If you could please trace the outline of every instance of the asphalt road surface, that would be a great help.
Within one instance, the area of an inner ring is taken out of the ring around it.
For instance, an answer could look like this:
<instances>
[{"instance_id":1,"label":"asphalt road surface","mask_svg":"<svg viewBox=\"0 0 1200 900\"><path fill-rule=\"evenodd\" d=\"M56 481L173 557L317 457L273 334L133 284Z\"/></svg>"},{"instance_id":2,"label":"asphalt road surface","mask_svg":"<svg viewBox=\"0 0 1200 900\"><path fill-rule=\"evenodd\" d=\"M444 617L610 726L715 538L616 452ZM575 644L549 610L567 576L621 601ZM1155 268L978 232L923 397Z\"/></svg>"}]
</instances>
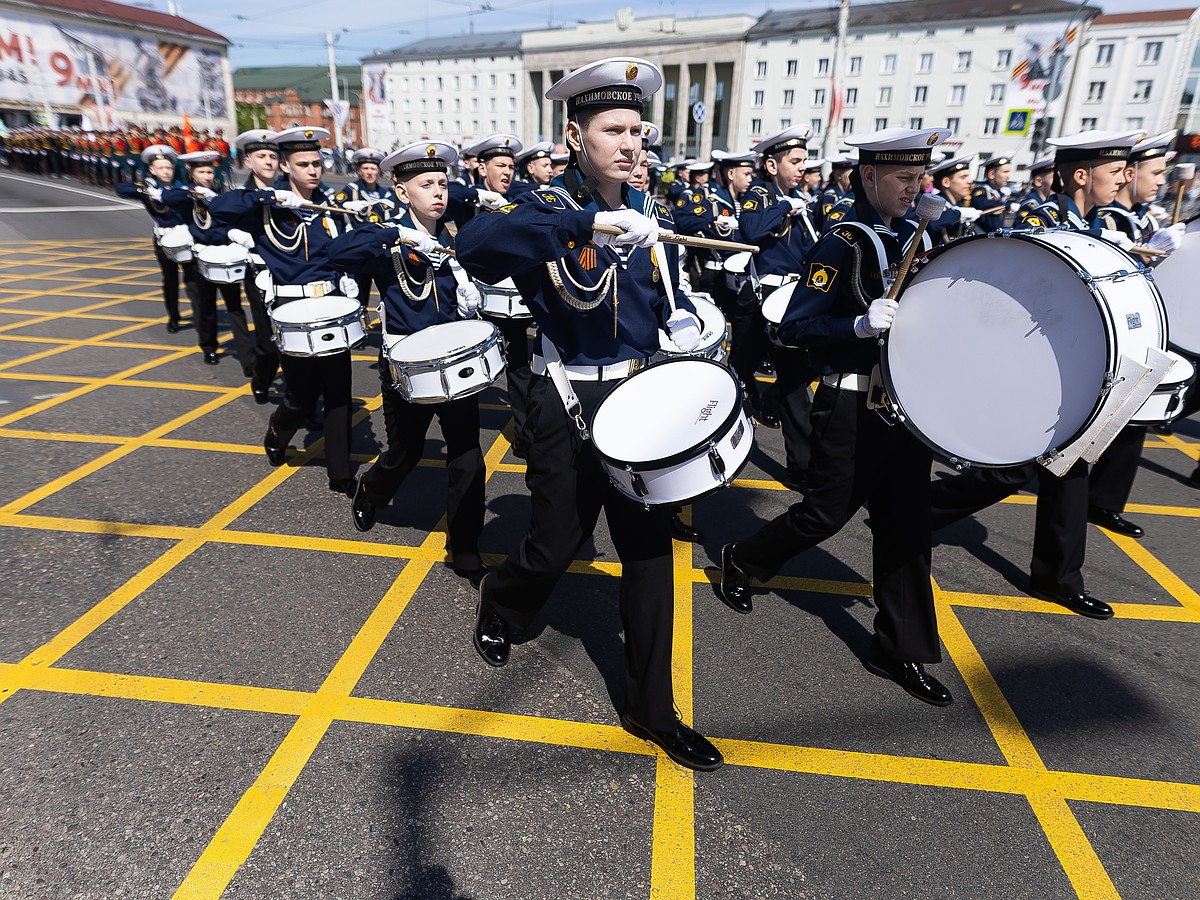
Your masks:
<instances>
[{"instance_id":1,"label":"asphalt road surface","mask_svg":"<svg viewBox=\"0 0 1200 900\"><path fill-rule=\"evenodd\" d=\"M147 215L101 190L0 172L0 533L0 897L9 898L561 898L1191 898L1200 897L1200 561L1200 493L1184 483L1200 448L1200 422L1149 437L1128 515L1148 530L1141 542L1089 530L1087 586L1117 608L1113 621L1089 621L1024 594L1035 499L1024 493L940 534L933 561L945 660L932 668L957 699L945 710L925 706L862 668L871 623L870 536L861 520L790 565L756 599L753 616L736 616L716 600L710 582L720 547L782 511L796 496L780 486L780 433L758 429L755 456L734 485L684 511L706 534L702 545L676 544L675 687L681 714L718 742L729 764L713 774L691 775L623 732L616 721L622 675L615 554L603 523L506 669L489 670L470 647L475 592L444 567L444 447L435 424L421 465L370 534L353 530L347 501L326 490L321 433L299 434L289 466L270 469L260 447L270 407L256 406L232 356L205 367L190 327L167 335ZM509 452L504 384L485 393L482 438L488 465L488 514L482 546L493 564L511 550L529 518L521 461ZM382 433L374 334L355 355L355 450L360 472L378 451Z\"/></svg>"}]
</instances>

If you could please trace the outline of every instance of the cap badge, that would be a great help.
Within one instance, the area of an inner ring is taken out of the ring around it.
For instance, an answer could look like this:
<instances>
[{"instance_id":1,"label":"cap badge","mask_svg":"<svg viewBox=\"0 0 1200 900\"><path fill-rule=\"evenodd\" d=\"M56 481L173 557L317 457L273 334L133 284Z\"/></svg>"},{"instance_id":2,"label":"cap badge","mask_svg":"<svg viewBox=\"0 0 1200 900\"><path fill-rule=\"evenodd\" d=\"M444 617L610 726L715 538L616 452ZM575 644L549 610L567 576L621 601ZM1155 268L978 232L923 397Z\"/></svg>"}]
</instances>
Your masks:
<instances>
[{"instance_id":1,"label":"cap badge","mask_svg":"<svg viewBox=\"0 0 1200 900\"><path fill-rule=\"evenodd\" d=\"M303 135L307 138L312 138L314 133L311 129L305 131Z\"/></svg>"},{"instance_id":2,"label":"cap badge","mask_svg":"<svg viewBox=\"0 0 1200 900\"><path fill-rule=\"evenodd\" d=\"M927 141L927 146L933 147L938 141L940 136L940 132L935 132L930 135Z\"/></svg>"},{"instance_id":3,"label":"cap badge","mask_svg":"<svg viewBox=\"0 0 1200 900\"><path fill-rule=\"evenodd\" d=\"M627 81L632 81L637 77L639 70L636 63L629 63L626 68L625 75Z\"/></svg>"},{"instance_id":4,"label":"cap badge","mask_svg":"<svg viewBox=\"0 0 1200 900\"><path fill-rule=\"evenodd\" d=\"M431 158L436 155L436 147L431 144L426 149L426 155Z\"/></svg>"}]
</instances>

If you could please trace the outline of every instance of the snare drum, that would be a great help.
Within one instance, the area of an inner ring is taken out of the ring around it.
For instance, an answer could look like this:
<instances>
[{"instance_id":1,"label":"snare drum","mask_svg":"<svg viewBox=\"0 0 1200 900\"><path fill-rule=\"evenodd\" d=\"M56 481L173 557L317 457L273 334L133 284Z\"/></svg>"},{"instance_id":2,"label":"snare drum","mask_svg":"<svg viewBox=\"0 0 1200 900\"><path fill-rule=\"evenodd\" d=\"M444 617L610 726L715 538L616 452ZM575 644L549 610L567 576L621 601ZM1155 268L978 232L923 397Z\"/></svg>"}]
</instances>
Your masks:
<instances>
[{"instance_id":1,"label":"snare drum","mask_svg":"<svg viewBox=\"0 0 1200 900\"><path fill-rule=\"evenodd\" d=\"M362 342L366 335L365 310L358 301L339 295L327 295L322 297L305 297L278 304L269 308L268 313L274 333L274 339L282 354L301 357L316 357L330 355L352 348Z\"/></svg>"},{"instance_id":2,"label":"snare drum","mask_svg":"<svg viewBox=\"0 0 1200 900\"><path fill-rule=\"evenodd\" d=\"M725 273L726 286L735 293L739 292L749 276L748 270L753 256L748 252L738 252L730 255L723 260L722 267Z\"/></svg>"},{"instance_id":3,"label":"snare drum","mask_svg":"<svg viewBox=\"0 0 1200 900\"><path fill-rule=\"evenodd\" d=\"M956 466L1008 467L1050 457L1077 439L1104 411L1121 355L1143 364L1150 349L1166 349L1166 320L1162 297L1146 270L1116 246L1086 233L1054 231L969 236L931 251L928 264L904 287L893 326L885 335L882 358L883 379L898 416L916 436Z\"/></svg>"},{"instance_id":4,"label":"snare drum","mask_svg":"<svg viewBox=\"0 0 1200 900\"><path fill-rule=\"evenodd\" d=\"M706 358L677 358L648 366L620 382L602 399L591 422L592 445L614 486L621 493L647 506L688 503L730 484L745 465L753 447L753 426L743 407L743 391L736 377L723 365Z\"/></svg>"},{"instance_id":5,"label":"snare drum","mask_svg":"<svg viewBox=\"0 0 1200 900\"><path fill-rule=\"evenodd\" d=\"M183 224L162 229L157 236L159 245L164 255L169 259L179 263L187 262L193 260L193 248L194 242L187 225Z\"/></svg>"},{"instance_id":6,"label":"snare drum","mask_svg":"<svg viewBox=\"0 0 1200 900\"><path fill-rule=\"evenodd\" d=\"M1130 419L1130 424L1141 425L1167 424L1175 420L1182 412L1185 392L1196 381L1196 370L1189 360L1176 352L1168 350L1168 354L1174 361L1166 376L1134 416Z\"/></svg>"},{"instance_id":7,"label":"snare drum","mask_svg":"<svg viewBox=\"0 0 1200 900\"><path fill-rule=\"evenodd\" d=\"M389 337L384 348L394 387L405 400L414 403L439 403L471 396L494 384L504 370L503 341L498 329L490 323L478 320L470 320L433 325L407 336Z\"/></svg>"},{"instance_id":8,"label":"snare drum","mask_svg":"<svg viewBox=\"0 0 1200 900\"><path fill-rule=\"evenodd\" d=\"M703 357L719 362L724 361L727 355L725 345L728 335L728 325L723 312L714 303L695 297L691 297L702 326L700 342L695 350L687 352L680 350L671 340L665 330L659 329L660 349L657 356L664 359L683 357Z\"/></svg>"},{"instance_id":9,"label":"snare drum","mask_svg":"<svg viewBox=\"0 0 1200 900\"><path fill-rule=\"evenodd\" d=\"M482 295L480 312L485 315L506 318L533 318L531 313L511 279L505 279L498 284L492 285L481 282L475 282Z\"/></svg>"},{"instance_id":10,"label":"snare drum","mask_svg":"<svg viewBox=\"0 0 1200 900\"><path fill-rule=\"evenodd\" d=\"M210 282L220 284L232 284L242 282L245 276L250 255L246 249L236 244L224 245L200 245L195 248L197 265L201 275Z\"/></svg>"},{"instance_id":11,"label":"snare drum","mask_svg":"<svg viewBox=\"0 0 1200 900\"><path fill-rule=\"evenodd\" d=\"M1200 216L1189 221L1180 247L1153 269L1153 277L1162 294L1168 315L1170 345L1192 357L1200 357L1200 304L1197 300L1197 271L1200 264Z\"/></svg>"}]
</instances>

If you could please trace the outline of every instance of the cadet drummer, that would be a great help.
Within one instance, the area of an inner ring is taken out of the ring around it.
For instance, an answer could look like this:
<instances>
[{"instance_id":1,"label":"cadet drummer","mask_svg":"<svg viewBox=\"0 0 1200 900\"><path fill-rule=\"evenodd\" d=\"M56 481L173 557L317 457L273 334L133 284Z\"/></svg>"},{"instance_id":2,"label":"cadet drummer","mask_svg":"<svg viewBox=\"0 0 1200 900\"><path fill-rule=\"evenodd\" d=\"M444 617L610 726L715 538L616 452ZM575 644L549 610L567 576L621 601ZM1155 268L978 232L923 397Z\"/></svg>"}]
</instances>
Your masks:
<instances>
[{"instance_id":1,"label":"cadet drummer","mask_svg":"<svg viewBox=\"0 0 1200 900\"><path fill-rule=\"evenodd\" d=\"M347 210L349 214L344 217L343 226L346 231L351 230L363 223L379 223L389 218L397 205L390 196L391 191L380 182L381 164L385 156L384 152L371 148L360 148L351 154L350 161L359 178L350 182L333 197L334 204ZM356 275L359 301L368 305L372 280L370 273ZM386 288L386 282L377 281L376 286L381 298Z\"/></svg>"}]
</instances>

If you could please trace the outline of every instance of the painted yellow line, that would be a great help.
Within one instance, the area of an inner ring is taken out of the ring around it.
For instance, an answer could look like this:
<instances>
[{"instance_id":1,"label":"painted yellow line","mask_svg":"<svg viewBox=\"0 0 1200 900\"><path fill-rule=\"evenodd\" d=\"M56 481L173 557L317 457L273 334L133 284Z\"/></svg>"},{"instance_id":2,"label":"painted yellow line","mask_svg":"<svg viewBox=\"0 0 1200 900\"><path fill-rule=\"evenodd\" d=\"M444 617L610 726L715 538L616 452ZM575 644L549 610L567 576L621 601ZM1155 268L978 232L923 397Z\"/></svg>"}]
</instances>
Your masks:
<instances>
[{"instance_id":1,"label":"painted yellow line","mask_svg":"<svg viewBox=\"0 0 1200 900\"><path fill-rule=\"evenodd\" d=\"M1060 799L1031 795L1027 799L1076 893L1081 900L1120 900L1120 896L1098 856L1066 802Z\"/></svg>"},{"instance_id":2,"label":"painted yellow line","mask_svg":"<svg viewBox=\"0 0 1200 900\"><path fill-rule=\"evenodd\" d=\"M1104 534L1174 598L1180 605L1194 614L1200 614L1200 595L1192 588L1164 565L1143 545L1137 540L1102 530Z\"/></svg>"},{"instance_id":3,"label":"painted yellow line","mask_svg":"<svg viewBox=\"0 0 1200 900\"><path fill-rule=\"evenodd\" d=\"M987 595L943 590L942 595L948 604L957 607L987 608L1000 611L1070 616L1076 615L1060 605L1024 596ZM1200 622L1200 613L1172 604L1129 603L1113 602L1115 617L1122 619L1190 623Z\"/></svg>"},{"instance_id":4,"label":"painted yellow line","mask_svg":"<svg viewBox=\"0 0 1200 900\"><path fill-rule=\"evenodd\" d=\"M1196 442L1187 441L1176 435L1173 434L1169 435L1162 435L1158 437L1163 443L1174 449L1178 450L1193 459L1196 459L1197 446Z\"/></svg>"}]
</instances>

